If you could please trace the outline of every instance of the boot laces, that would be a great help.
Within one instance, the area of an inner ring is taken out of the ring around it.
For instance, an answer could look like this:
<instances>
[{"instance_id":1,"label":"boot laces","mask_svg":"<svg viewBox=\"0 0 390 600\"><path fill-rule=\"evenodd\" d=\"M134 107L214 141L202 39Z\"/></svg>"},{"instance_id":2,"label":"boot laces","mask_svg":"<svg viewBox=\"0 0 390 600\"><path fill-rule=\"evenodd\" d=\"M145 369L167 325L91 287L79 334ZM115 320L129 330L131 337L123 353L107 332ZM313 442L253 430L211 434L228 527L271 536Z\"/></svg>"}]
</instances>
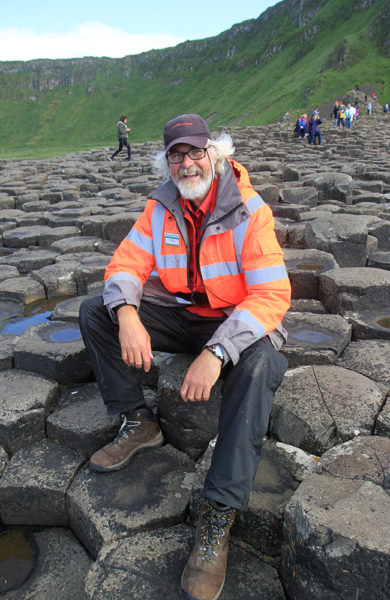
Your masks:
<instances>
[{"instance_id":1,"label":"boot laces","mask_svg":"<svg viewBox=\"0 0 390 600\"><path fill-rule=\"evenodd\" d=\"M225 535L226 529L230 527L234 521L235 511L234 509L223 511L217 511L207 500L203 504L203 508L202 512L204 521L200 528L200 539L201 543L200 550L204 553L200 558L214 564L214 557L218 556L218 551L217 547L220 546L220 539Z\"/></svg>"},{"instance_id":2,"label":"boot laces","mask_svg":"<svg viewBox=\"0 0 390 600\"><path fill-rule=\"evenodd\" d=\"M116 437L111 444L115 445L119 444L123 438L128 438L129 433L134 434L134 428L141 425L141 421L130 420L124 415L122 424Z\"/></svg>"}]
</instances>

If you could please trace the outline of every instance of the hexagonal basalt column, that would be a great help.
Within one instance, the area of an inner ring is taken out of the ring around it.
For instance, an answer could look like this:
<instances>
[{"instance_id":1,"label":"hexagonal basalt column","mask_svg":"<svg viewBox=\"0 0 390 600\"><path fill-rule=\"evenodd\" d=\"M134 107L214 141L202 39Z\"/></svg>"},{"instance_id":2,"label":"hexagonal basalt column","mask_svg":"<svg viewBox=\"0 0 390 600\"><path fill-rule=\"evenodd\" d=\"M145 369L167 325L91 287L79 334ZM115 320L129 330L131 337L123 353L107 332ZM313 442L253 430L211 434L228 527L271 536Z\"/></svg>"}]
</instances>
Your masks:
<instances>
[{"instance_id":1,"label":"hexagonal basalt column","mask_svg":"<svg viewBox=\"0 0 390 600\"><path fill-rule=\"evenodd\" d=\"M388 494L389 482L384 473L384 465L389 465L390 451L390 440L381 438L360 438L332 449L323 456L317 472L308 476L295 493L286 507L284 529L286 541L282 556L282 575L289 597L308 600L323 598L346 600L354 598L374 598L378 600L387 600L389 589L390 529L390 499Z\"/></svg>"},{"instance_id":2,"label":"hexagonal basalt column","mask_svg":"<svg viewBox=\"0 0 390 600\"><path fill-rule=\"evenodd\" d=\"M58 392L58 385L54 382L34 374L12 369L0 372L0 444L4 446L9 453L13 453L20 448L25 445L45 437L45 418L55 404Z\"/></svg>"},{"instance_id":3,"label":"hexagonal basalt column","mask_svg":"<svg viewBox=\"0 0 390 600\"><path fill-rule=\"evenodd\" d=\"M188 474L193 472L194 464L186 455L169 446L149 450L134 456L129 465L122 470L110 473L97 473L87 466L78 473L67 494L68 515L71 528L95 558L103 543L131 535L143 529L149 529L153 527L172 525L183 521L190 494L190 486L188 482Z\"/></svg>"},{"instance_id":4,"label":"hexagonal basalt column","mask_svg":"<svg viewBox=\"0 0 390 600\"><path fill-rule=\"evenodd\" d=\"M0 481L0 515L4 524L66 526L68 522L65 503L65 494L78 469L84 460L80 453L55 443L50 440L43 440L22 448L13 456Z\"/></svg>"},{"instance_id":5,"label":"hexagonal basalt column","mask_svg":"<svg viewBox=\"0 0 390 600\"><path fill-rule=\"evenodd\" d=\"M89 381L91 374L91 368L86 350L78 326L62 321L47 322L27 329L16 342L14 354L16 368L41 373L63 384Z\"/></svg>"},{"instance_id":6,"label":"hexagonal basalt column","mask_svg":"<svg viewBox=\"0 0 390 600\"><path fill-rule=\"evenodd\" d=\"M47 433L50 438L63 445L77 450L89 457L94 452L114 438L119 429L119 416L115 418L108 418L100 391L96 383L91 383L75 388L73 387L64 391L60 397L56 407L47 420Z\"/></svg>"},{"instance_id":7,"label":"hexagonal basalt column","mask_svg":"<svg viewBox=\"0 0 390 600\"><path fill-rule=\"evenodd\" d=\"M334 258L331 254L319 250L305 249L290 249L288 248L284 250L284 258L291 284L292 290L292 298L296 299L301 298L314 299L318 298L319 274L331 269L337 268L337 264Z\"/></svg>"},{"instance_id":8,"label":"hexagonal basalt column","mask_svg":"<svg viewBox=\"0 0 390 600\"><path fill-rule=\"evenodd\" d=\"M291 368L307 364L330 364L334 363L351 340L351 326L341 316L337 315L302 313L295 313L291 312L286 315L283 320L283 324L286 328L288 332L288 340L281 350L288 360L289 366Z\"/></svg>"}]
</instances>

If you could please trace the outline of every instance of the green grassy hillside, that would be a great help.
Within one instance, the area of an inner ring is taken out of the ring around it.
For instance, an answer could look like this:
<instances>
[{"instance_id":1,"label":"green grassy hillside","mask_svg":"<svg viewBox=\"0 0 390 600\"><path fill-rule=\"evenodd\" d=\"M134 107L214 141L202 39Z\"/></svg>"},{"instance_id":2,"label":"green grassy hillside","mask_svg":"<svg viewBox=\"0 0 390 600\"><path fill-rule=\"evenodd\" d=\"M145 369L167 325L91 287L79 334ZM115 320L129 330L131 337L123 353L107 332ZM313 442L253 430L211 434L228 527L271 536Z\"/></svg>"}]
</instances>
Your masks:
<instances>
[{"instance_id":1,"label":"green grassy hillside","mask_svg":"<svg viewBox=\"0 0 390 600\"><path fill-rule=\"evenodd\" d=\"M376 84L379 101L390 102L390 4L384 0L284 0L255 19L239 24L213 38L180 44L176 47L118 59L90 58L52 61L48 60L0 63L0 156L41 156L81 149L115 144L116 129L115 124L120 114L127 114L132 128L131 139L135 141L159 139L164 122L179 112L198 112L208 119L211 127L241 125L262 125L274 122L288 111L294 114L340 96L357 85Z\"/></svg>"}]
</instances>

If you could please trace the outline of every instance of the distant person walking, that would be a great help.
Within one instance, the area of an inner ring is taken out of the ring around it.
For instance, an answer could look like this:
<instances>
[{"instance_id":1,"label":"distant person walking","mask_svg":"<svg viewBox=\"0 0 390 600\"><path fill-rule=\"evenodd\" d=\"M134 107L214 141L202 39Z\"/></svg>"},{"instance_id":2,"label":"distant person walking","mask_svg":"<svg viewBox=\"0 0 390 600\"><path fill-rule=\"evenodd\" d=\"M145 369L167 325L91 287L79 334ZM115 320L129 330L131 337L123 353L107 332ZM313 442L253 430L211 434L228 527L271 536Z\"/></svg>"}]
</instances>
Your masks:
<instances>
[{"instance_id":1,"label":"distant person walking","mask_svg":"<svg viewBox=\"0 0 390 600\"><path fill-rule=\"evenodd\" d=\"M131 151L130 146L128 142L128 133L131 129L127 127L127 117L123 115L117 123L118 131L118 139L119 145L117 149L114 154L108 159L112 161L116 155L120 153L124 146L127 148L128 162L131 162Z\"/></svg>"},{"instance_id":2,"label":"distant person walking","mask_svg":"<svg viewBox=\"0 0 390 600\"><path fill-rule=\"evenodd\" d=\"M368 101L367 106L367 112L368 116L371 116L372 110L372 102L370 101Z\"/></svg>"}]
</instances>

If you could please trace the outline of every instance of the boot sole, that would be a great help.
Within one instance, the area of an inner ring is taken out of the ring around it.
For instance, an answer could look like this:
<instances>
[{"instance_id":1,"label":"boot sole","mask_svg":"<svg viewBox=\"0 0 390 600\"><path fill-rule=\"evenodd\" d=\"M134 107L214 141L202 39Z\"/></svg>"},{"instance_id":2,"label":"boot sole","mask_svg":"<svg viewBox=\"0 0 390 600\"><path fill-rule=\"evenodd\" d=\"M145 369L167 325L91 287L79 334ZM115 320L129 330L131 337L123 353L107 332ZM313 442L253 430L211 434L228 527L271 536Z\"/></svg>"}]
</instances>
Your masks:
<instances>
[{"instance_id":1,"label":"boot sole","mask_svg":"<svg viewBox=\"0 0 390 600\"><path fill-rule=\"evenodd\" d=\"M164 442L164 438L161 430L156 437L151 440L140 445L133 449L127 457L120 462L110 466L106 466L97 464L90 462L90 467L94 470L100 472L107 472L116 471L121 469L125 467L130 461L133 456L140 451L144 449L152 448L161 446Z\"/></svg>"},{"instance_id":2,"label":"boot sole","mask_svg":"<svg viewBox=\"0 0 390 600\"><path fill-rule=\"evenodd\" d=\"M199 599L191 595L183 589L183 582L184 570L181 577L180 591L183 600L199 600ZM218 591L217 595L212 598L209 599L211 600L218 600L222 592L224 585L225 581L225 577L224 580L219 591Z\"/></svg>"}]
</instances>

